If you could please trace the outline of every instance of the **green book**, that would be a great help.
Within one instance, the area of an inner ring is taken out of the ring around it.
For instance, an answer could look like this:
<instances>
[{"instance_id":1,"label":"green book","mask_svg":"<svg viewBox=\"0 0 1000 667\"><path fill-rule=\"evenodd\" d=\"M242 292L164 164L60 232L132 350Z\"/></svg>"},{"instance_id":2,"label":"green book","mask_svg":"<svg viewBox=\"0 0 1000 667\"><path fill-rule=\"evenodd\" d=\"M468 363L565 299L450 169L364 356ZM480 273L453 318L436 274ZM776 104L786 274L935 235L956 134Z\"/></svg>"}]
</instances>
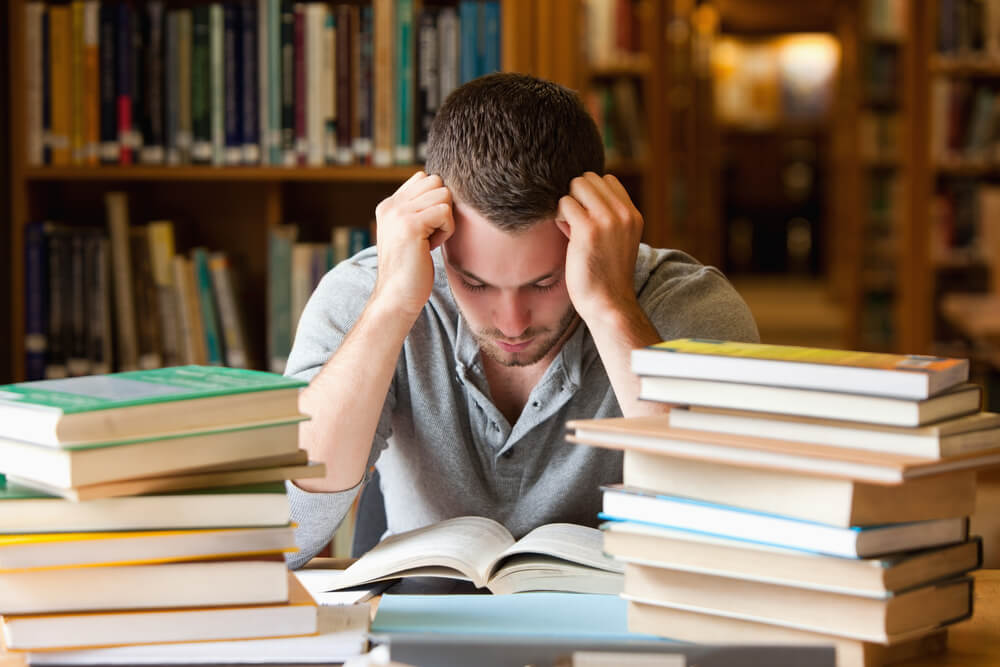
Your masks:
<instances>
[{"instance_id":1,"label":"green book","mask_svg":"<svg viewBox=\"0 0 1000 667\"><path fill-rule=\"evenodd\" d=\"M217 315L218 309L213 291L212 278L208 263L208 253L204 247L197 247L190 252L194 268L199 307L201 312L207 357L207 364L215 366L222 366L224 357L221 341L221 324Z\"/></svg>"},{"instance_id":2,"label":"green book","mask_svg":"<svg viewBox=\"0 0 1000 667\"><path fill-rule=\"evenodd\" d=\"M415 159L415 150L413 134L414 122L414 89L413 54L414 48L413 39L414 5L413 0L396 0L396 88L397 118L394 157L395 164L406 165L413 164Z\"/></svg>"},{"instance_id":3,"label":"green book","mask_svg":"<svg viewBox=\"0 0 1000 667\"><path fill-rule=\"evenodd\" d=\"M267 372L221 367L183 366L147 370L0 385L0 437L53 446L65 446L154 437L293 418L298 416L298 391L307 383Z\"/></svg>"},{"instance_id":4,"label":"green book","mask_svg":"<svg viewBox=\"0 0 1000 667\"><path fill-rule=\"evenodd\" d=\"M0 534L15 534L137 530L156 530L264 526L279 526L288 524L289 508L284 482L196 490L165 494L130 496L75 502L9 482L0 485Z\"/></svg>"}]
</instances>

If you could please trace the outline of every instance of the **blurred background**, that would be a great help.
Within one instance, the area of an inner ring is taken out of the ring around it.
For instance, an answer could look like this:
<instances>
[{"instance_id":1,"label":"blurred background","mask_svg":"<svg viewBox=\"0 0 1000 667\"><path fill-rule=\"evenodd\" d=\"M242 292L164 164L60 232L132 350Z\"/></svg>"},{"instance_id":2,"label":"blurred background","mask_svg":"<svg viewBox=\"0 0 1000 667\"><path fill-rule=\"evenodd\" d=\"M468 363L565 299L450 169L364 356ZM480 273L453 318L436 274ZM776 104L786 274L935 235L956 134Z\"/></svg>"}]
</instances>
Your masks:
<instances>
[{"instance_id":1,"label":"blurred background","mask_svg":"<svg viewBox=\"0 0 1000 667\"><path fill-rule=\"evenodd\" d=\"M1000 351L1000 149L1000 18L996 3L982 0L532 0L387 2L410 21L404 39L406 59L380 57L379 4L375 2L277 3L291 32L273 26L262 2L9 0L2 18L11 76L3 77L2 222L10 269L0 275L0 310L11 315L0 333L0 382L130 365L120 342L134 335L142 364L202 361L281 369L298 311L315 282L349 245L368 242L373 208L419 165L421 128L451 86L495 69L526 71L578 89L603 133L610 171L621 178L645 215L647 243L681 249L723 270L750 303L765 342L969 357L995 409ZM220 355L168 339L194 335L142 327L160 316L154 299L176 301L174 277L197 268L199 247L209 251L239 313L226 317L226 289L205 289L202 334L216 326ZM86 276L84 233L110 238L108 193L122 193L132 243L132 298L115 292L122 273L107 262L108 285L74 291L73 275ZM220 151L197 155L199 102L222 133ZM170 224L170 248L140 238L153 220ZM198 51L215 38L225 47L217 70ZM269 62L267 39L287 45L291 60ZM122 297L133 299L134 334L121 327ZM85 323L102 303L109 316L105 329ZM397 123L392 140L378 133L387 112ZM274 129L294 139L273 146ZM184 104L194 94L194 124Z\"/></svg>"}]
</instances>

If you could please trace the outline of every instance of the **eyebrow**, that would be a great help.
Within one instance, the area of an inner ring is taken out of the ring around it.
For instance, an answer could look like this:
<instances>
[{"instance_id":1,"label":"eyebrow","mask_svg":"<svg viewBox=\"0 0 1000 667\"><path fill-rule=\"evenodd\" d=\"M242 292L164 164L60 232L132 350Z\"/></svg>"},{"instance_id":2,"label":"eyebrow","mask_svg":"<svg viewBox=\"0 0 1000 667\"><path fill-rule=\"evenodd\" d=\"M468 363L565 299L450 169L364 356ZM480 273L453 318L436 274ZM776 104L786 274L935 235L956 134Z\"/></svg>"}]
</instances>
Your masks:
<instances>
[{"instance_id":1,"label":"eyebrow","mask_svg":"<svg viewBox=\"0 0 1000 667\"><path fill-rule=\"evenodd\" d=\"M486 285L491 285L489 282L480 278L471 272L457 265L449 259L447 261L452 268L464 276L471 279L476 282ZM553 271L522 284L521 286L529 286L555 277L559 271Z\"/></svg>"}]
</instances>

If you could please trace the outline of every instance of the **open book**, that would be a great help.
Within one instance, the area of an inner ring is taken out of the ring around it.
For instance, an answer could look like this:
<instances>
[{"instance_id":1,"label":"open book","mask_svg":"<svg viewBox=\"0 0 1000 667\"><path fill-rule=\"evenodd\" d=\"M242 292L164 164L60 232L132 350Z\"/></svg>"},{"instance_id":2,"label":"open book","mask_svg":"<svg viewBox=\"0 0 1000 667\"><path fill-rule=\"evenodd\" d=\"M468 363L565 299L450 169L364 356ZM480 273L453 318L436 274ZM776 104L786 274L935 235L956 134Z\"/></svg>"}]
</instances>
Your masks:
<instances>
[{"instance_id":1,"label":"open book","mask_svg":"<svg viewBox=\"0 0 1000 667\"><path fill-rule=\"evenodd\" d=\"M330 581L330 590L357 586L381 580L420 576L441 577L465 580L498 594L532 591L553 591L618 594L623 590L623 565L602 553L602 533L595 528L563 523L542 525L516 541L502 524L485 517L466 516L451 519L386 538L351 566Z\"/></svg>"}]
</instances>

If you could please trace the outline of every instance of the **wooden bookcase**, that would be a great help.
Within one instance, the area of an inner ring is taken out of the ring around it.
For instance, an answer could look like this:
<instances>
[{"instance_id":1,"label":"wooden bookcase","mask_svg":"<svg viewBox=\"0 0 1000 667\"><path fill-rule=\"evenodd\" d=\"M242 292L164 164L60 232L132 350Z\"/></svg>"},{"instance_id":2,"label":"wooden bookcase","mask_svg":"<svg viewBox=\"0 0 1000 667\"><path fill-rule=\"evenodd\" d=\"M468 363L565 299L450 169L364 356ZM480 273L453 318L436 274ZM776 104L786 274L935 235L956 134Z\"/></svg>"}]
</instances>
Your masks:
<instances>
[{"instance_id":1,"label":"wooden bookcase","mask_svg":"<svg viewBox=\"0 0 1000 667\"><path fill-rule=\"evenodd\" d=\"M6 18L12 31L8 45L10 167L8 183L10 229L5 252L9 260L8 322L10 382L24 379L24 229L31 220L53 220L104 227L103 193L119 190L128 193L131 224L166 218L174 222L179 253L199 244L227 252L241 269L243 306L250 325L250 347L262 364L265 357L267 244L270 229L287 222L299 223L304 240L327 240L332 225L365 225L373 218L374 207L420 166L398 167L340 166L315 167L175 166L28 167L26 142L25 71L24 32L26 0L9 0ZM501 0L501 63L504 70L530 73L580 89L584 70L579 55L582 35L581 0ZM658 155L667 130L660 120L664 97L661 73L664 57L661 35L669 0L643 0L648 20L643 22L644 40L649 50L645 70L628 74L644 77L645 119L652 155ZM655 245L666 245L668 237L665 160L651 160L642 164L610 164L609 170L620 174L639 202L646 220L646 240ZM189 0L167 0L167 7L192 5Z\"/></svg>"}]
</instances>

